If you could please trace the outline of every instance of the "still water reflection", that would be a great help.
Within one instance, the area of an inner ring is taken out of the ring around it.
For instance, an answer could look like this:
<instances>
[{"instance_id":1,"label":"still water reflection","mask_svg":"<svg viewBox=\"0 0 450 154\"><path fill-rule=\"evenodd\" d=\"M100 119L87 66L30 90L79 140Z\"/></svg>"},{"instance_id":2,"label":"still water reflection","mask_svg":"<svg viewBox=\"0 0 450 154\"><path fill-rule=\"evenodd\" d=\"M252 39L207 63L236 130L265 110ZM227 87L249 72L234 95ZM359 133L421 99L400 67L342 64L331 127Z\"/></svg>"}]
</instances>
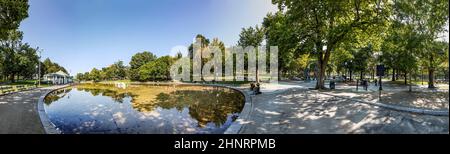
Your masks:
<instances>
[{"instance_id":1,"label":"still water reflection","mask_svg":"<svg viewBox=\"0 0 450 154\"><path fill-rule=\"evenodd\" d=\"M162 133L166 134L191 133L223 133L237 117L243 107L244 101L242 94L231 89L216 87L190 86L182 85L167 85L163 86L149 85L131 85L125 88L120 88L113 85L97 84L82 84L53 92L46 97L44 108L51 121L64 133Z\"/></svg>"}]
</instances>

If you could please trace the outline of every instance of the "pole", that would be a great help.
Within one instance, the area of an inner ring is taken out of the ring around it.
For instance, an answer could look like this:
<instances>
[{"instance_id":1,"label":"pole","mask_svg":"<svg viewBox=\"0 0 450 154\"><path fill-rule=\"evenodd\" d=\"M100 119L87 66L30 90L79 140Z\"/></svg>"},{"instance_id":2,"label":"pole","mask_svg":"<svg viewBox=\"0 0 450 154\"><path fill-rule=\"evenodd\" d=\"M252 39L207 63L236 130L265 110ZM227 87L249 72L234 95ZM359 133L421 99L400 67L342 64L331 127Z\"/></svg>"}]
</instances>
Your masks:
<instances>
[{"instance_id":1,"label":"pole","mask_svg":"<svg viewBox=\"0 0 450 154\"><path fill-rule=\"evenodd\" d=\"M382 79L380 75L379 78L379 102L381 102L381 98L382 84Z\"/></svg>"},{"instance_id":2,"label":"pole","mask_svg":"<svg viewBox=\"0 0 450 154\"><path fill-rule=\"evenodd\" d=\"M356 83L356 91L358 91L358 86L359 80L357 78Z\"/></svg>"},{"instance_id":3,"label":"pole","mask_svg":"<svg viewBox=\"0 0 450 154\"><path fill-rule=\"evenodd\" d=\"M423 86L424 82L423 84L424 80L423 70L421 70L421 81Z\"/></svg>"},{"instance_id":4,"label":"pole","mask_svg":"<svg viewBox=\"0 0 450 154\"><path fill-rule=\"evenodd\" d=\"M42 86L41 85L41 77L40 79L41 75L41 51L38 50L39 54L38 71L39 72L38 75L38 87Z\"/></svg>"}]
</instances>

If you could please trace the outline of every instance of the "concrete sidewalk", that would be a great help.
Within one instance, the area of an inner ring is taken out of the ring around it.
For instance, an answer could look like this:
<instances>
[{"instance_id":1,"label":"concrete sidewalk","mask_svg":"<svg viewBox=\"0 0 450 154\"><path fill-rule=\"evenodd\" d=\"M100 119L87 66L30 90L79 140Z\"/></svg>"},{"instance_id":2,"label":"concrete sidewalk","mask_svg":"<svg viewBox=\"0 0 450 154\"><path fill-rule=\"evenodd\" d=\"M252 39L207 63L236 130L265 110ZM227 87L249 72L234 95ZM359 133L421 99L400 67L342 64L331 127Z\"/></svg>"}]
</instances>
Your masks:
<instances>
[{"instance_id":1,"label":"concrete sidewalk","mask_svg":"<svg viewBox=\"0 0 450 154\"><path fill-rule=\"evenodd\" d=\"M242 127L239 133L248 134L448 134L449 119L448 116L433 116L396 111L362 103L358 103L350 100L323 94L313 90L295 88L287 89L280 93L265 93L256 96L252 96L253 104L253 108L249 118L242 120Z\"/></svg>"},{"instance_id":2,"label":"concrete sidewalk","mask_svg":"<svg viewBox=\"0 0 450 154\"><path fill-rule=\"evenodd\" d=\"M20 92L8 95L0 96L0 134L41 134L45 133L44 129L41 123L37 110L37 105L39 97L55 87L48 87L46 88L40 88L27 91Z\"/></svg>"},{"instance_id":3,"label":"concrete sidewalk","mask_svg":"<svg viewBox=\"0 0 450 154\"><path fill-rule=\"evenodd\" d=\"M263 84L261 91L264 93L260 95L251 95L253 102L252 110L249 118L242 120L242 127L239 133L248 134L334 134L417 134L448 134L448 116L433 116L399 111L388 109L373 105L355 102L354 100L345 99L324 94L315 90L311 90L315 85L314 81L309 82L295 81L282 81L277 84ZM400 88L396 89L389 87L387 89L393 92L404 91ZM364 93L350 91L349 93L360 95ZM351 86L343 87L338 87L351 89Z\"/></svg>"}]
</instances>

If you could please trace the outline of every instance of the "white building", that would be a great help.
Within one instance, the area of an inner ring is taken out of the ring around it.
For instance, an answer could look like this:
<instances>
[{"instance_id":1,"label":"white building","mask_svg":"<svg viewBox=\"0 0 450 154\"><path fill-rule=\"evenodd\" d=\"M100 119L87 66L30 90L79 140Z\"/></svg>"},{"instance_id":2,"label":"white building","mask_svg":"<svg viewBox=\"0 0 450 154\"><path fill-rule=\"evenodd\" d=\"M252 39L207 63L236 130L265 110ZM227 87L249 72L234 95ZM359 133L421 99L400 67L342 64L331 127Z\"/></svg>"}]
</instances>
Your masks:
<instances>
[{"instance_id":1,"label":"white building","mask_svg":"<svg viewBox=\"0 0 450 154\"><path fill-rule=\"evenodd\" d=\"M46 82L54 84L65 84L70 83L72 82L72 78L71 76L67 74L62 71L57 71L59 72L46 74L43 76L43 80Z\"/></svg>"}]
</instances>

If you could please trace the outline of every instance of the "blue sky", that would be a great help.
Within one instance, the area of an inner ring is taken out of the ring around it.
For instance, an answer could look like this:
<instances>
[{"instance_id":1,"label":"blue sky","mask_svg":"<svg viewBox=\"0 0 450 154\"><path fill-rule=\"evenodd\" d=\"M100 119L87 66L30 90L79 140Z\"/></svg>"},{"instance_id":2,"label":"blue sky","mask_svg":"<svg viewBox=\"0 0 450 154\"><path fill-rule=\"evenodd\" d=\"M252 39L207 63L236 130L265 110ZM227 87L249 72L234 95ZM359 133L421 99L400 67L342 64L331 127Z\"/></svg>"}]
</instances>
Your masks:
<instances>
[{"instance_id":1,"label":"blue sky","mask_svg":"<svg viewBox=\"0 0 450 154\"><path fill-rule=\"evenodd\" d=\"M24 32L24 41L35 47L39 46L43 51L43 58L48 57L68 69L72 75L81 72L89 71L94 67L101 68L120 60L128 64L133 54L143 51L151 51L158 56L169 55L173 47L181 45L186 46L192 42L196 34L203 34L209 38L219 37L227 46L236 44L241 28L260 24L267 13L276 11L276 6L272 5L270 0L31 0L28 18L21 23L20 30Z\"/></svg>"}]
</instances>

